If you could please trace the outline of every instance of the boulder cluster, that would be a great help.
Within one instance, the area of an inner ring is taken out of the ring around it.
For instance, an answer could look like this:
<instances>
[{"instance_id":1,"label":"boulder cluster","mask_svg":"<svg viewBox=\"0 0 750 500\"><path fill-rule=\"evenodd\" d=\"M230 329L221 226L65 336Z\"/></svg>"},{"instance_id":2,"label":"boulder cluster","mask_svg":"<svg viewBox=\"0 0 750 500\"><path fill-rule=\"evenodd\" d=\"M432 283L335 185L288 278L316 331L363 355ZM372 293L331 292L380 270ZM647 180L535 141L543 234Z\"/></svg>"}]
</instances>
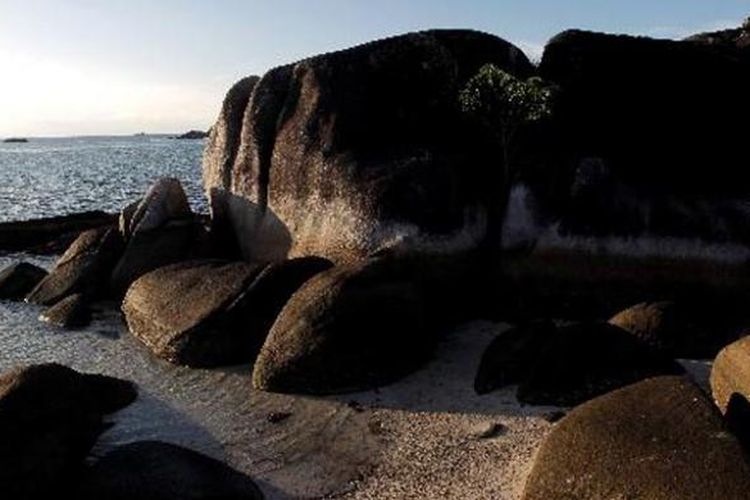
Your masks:
<instances>
[{"instance_id":1,"label":"boulder cluster","mask_svg":"<svg viewBox=\"0 0 750 500\"><path fill-rule=\"evenodd\" d=\"M118 219L80 233L49 273L21 262L0 273L0 297L48 306L41 318L63 328L86 325L92 302L119 301L130 332L157 356L180 366L203 367L250 364L255 389L285 393L328 394L368 389L390 383L420 367L451 322L502 311L504 319L528 316L520 305L529 286L541 297L548 293L548 282L522 284L505 275L496 296L498 271L515 265L496 234L507 212L498 202L521 180L536 196L540 213L567 235L628 236L650 235L738 242L750 241L750 218L744 206L721 201L748 196L745 170L735 168L747 145L740 123L750 110L750 64L741 33L678 42L570 31L551 39L538 68L516 47L496 37L472 31L434 30L395 37L308 59L239 81L228 93L203 155L203 178L211 209L210 218L194 214L177 179L159 179L141 199L122 209ZM722 288L721 308L675 285L662 297L644 285L635 289L569 288L552 308L532 307L535 315L492 341L480 362L474 388L480 395L511 384L524 404L574 407L542 444L524 494L525 499L674 498L747 498L750 470L743 451L750 434L740 417L750 413L749 343L739 339L748 319L743 294ZM552 119L520 134L517 178L498 166L504 155L493 136L462 112L457 96L468 80L489 63L521 79L540 76L558 88ZM116 450L92 467L81 487L87 497L117 498L135 483L145 493L170 473L186 474L175 493L212 490L217 478L250 492L245 480L206 458L164 444L139 443ZM69 478L101 428L101 415L120 406L97 407L78 392L61 402L84 414L39 439L55 439L64 460L43 466L50 487ZM676 358L713 359L718 353L712 375L713 396L724 415L685 374ZM601 295L602 311L583 315L569 305L576 297ZM9 375L4 386L23 387L24 370ZM23 396L0 395L0 421L6 404ZM744 272L733 283L747 290ZM216 489L212 497L235 498ZM597 277L575 276L579 284Z\"/></svg>"}]
</instances>

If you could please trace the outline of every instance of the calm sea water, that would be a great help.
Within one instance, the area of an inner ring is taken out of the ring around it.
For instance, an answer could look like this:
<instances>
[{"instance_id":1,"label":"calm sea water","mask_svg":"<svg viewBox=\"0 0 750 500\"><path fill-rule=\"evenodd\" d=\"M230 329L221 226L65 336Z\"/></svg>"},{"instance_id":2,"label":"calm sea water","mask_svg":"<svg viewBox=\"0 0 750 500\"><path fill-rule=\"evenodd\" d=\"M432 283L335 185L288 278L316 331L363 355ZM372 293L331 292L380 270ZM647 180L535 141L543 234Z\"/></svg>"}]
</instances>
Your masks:
<instances>
[{"instance_id":1,"label":"calm sea water","mask_svg":"<svg viewBox=\"0 0 750 500\"><path fill-rule=\"evenodd\" d=\"M204 212L206 208L202 189L200 164L204 140L177 140L162 136L108 137L38 138L26 143L0 143L0 222L50 216L99 209L114 212L141 196L151 183L159 177L171 176L181 179L194 210Z\"/></svg>"}]
</instances>

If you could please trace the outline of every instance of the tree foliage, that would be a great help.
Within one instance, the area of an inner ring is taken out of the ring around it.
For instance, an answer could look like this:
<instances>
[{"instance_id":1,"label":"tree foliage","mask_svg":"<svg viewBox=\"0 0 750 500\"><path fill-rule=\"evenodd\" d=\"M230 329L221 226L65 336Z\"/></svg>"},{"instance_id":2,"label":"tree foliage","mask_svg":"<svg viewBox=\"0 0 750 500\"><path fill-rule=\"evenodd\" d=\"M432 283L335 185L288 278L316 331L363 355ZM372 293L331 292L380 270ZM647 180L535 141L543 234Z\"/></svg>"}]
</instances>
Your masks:
<instances>
[{"instance_id":1,"label":"tree foliage","mask_svg":"<svg viewBox=\"0 0 750 500\"><path fill-rule=\"evenodd\" d=\"M522 80L490 63L481 68L475 76L470 79L460 93L459 100L463 111L471 115L481 122L495 135L502 145L507 170L516 135L523 126L544 119L550 115L553 92L552 88L548 86L538 77Z\"/></svg>"}]
</instances>

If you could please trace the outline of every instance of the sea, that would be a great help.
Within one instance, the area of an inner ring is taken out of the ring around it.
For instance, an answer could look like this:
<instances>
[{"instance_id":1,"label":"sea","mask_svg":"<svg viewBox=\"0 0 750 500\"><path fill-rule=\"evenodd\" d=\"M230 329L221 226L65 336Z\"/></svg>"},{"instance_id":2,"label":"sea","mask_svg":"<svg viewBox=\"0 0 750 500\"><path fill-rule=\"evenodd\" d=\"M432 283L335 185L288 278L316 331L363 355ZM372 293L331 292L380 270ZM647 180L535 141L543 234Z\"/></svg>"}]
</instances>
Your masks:
<instances>
[{"instance_id":1,"label":"sea","mask_svg":"<svg viewBox=\"0 0 750 500\"><path fill-rule=\"evenodd\" d=\"M178 140L166 135L138 135L133 136L48 138L32 138L26 143L0 143L0 222L21 220L67 214L91 210L119 211L122 207L139 198L156 179L166 176L180 178L194 211L207 212L201 184L201 158L204 145L204 140Z\"/></svg>"}]
</instances>

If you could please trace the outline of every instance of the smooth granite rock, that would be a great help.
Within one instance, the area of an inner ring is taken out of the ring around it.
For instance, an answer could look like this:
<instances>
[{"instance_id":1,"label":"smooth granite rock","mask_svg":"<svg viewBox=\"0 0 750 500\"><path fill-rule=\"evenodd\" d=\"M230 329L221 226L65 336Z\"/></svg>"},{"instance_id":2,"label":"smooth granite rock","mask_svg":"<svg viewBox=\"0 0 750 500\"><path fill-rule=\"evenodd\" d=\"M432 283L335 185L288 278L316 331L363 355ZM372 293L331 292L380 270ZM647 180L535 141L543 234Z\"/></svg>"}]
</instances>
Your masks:
<instances>
[{"instance_id":1,"label":"smooth granite rock","mask_svg":"<svg viewBox=\"0 0 750 500\"><path fill-rule=\"evenodd\" d=\"M135 387L129 382L99 375L82 374L61 365L47 364L13 369L0 374L0 481L3 498L16 499L63 497L68 489L73 487L83 466L83 462L100 433L106 428L102 417L130 404L136 397Z\"/></svg>"},{"instance_id":2,"label":"smooth granite rock","mask_svg":"<svg viewBox=\"0 0 750 500\"><path fill-rule=\"evenodd\" d=\"M18 262L7 267L0 272L0 299L5 300L22 300L48 275L47 271L35 265L24 262Z\"/></svg>"},{"instance_id":3,"label":"smooth granite rock","mask_svg":"<svg viewBox=\"0 0 750 500\"><path fill-rule=\"evenodd\" d=\"M560 328L538 354L528 375L519 385L517 395L519 402L538 405L572 406L643 379L660 375L675 375L684 373L684 368L667 354L646 344L620 328L604 323L584 323Z\"/></svg>"},{"instance_id":4,"label":"smooth granite rock","mask_svg":"<svg viewBox=\"0 0 750 500\"><path fill-rule=\"evenodd\" d=\"M614 499L647 500L739 500L747 498L750 490L750 466L740 444L725 428L721 418L711 402L695 384L683 377L657 377L624 388L595 399L576 408L560 421L545 440L536 456L521 500L591 500Z\"/></svg>"},{"instance_id":5,"label":"smooth granite rock","mask_svg":"<svg viewBox=\"0 0 750 500\"><path fill-rule=\"evenodd\" d=\"M675 357L691 359L711 359L726 345L736 338L735 331L732 327L725 324L725 320L730 314L720 308L713 309L704 304L677 303L669 301L641 303L622 311L611 318L609 323L627 330L645 342L668 352Z\"/></svg>"},{"instance_id":6,"label":"smooth granite rock","mask_svg":"<svg viewBox=\"0 0 750 500\"><path fill-rule=\"evenodd\" d=\"M367 389L392 382L420 366L432 352L436 340L426 329L424 296L413 280L388 268L388 262L377 260L353 265L339 265L314 277L292 296L276 320L256 362L253 374L253 385L257 389L273 392L315 394L337 393Z\"/></svg>"},{"instance_id":7,"label":"smooth granite rock","mask_svg":"<svg viewBox=\"0 0 750 500\"><path fill-rule=\"evenodd\" d=\"M483 354L474 383L474 389L477 394L484 394L510 384L518 384L528 378L533 368L536 359L547 344L551 341L551 337L557 333L557 329L551 321L538 321L511 329L502 333L493 340Z\"/></svg>"},{"instance_id":8,"label":"smooth granite rock","mask_svg":"<svg viewBox=\"0 0 750 500\"><path fill-rule=\"evenodd\" d=\"M264 266L239 262L231 263L220 261L197 261L180 263L160 268L139 278L128 291L122 307L130 331L157 355L174 363L192 366L212 366L252 362L253 332L243 320L243 295L262 271Z\"/></svg>"},{"instance_id":9,"label":"smooth granite rock","mask_svg":"<svg viewBox=\"0 0 750 500\"><path fill-rule=\"evenodd\" d=\"M750 337L747 336L724 348L718 355L714 361L711 369L710 382L713 397L720 409L725 412L730 400L735 393L745 398L750 398Z\"/></svg>"},{"instance_id":10,"label":"smooth granite rock","mask_svg":"<svg viewBox=\"0 0 750 500\"><path fill-rule=\"evenodd\" d=\"M234 113L231 126L224 111L217 122L217 133L230 132L223 145L213 141L204 158L204 187L226 189L225 207L245 259L274 261L289 257L316 255L340 263L362 260L383 249L397 246L435 255L475 249L486 236L487 220L498 215L494 204L504 186L497 149L487 136L461 112L457 94L482 65L492 63L523 78L533 75L534 68L518 48L495 36L468 30L433 30L397 36L314 57L269 71L253 86L244 113ZM251 81L234 88L229 100L239 104L244 100Z\"/></svg>"},{"instance_id":11,"label":"smooth granite rock","mask_svg":"<svg viewBox=\"0 0 750 500\"><path fill-rule=\"evenodd\" d=\"M26 297L27 302L45 305L52 305L72 294L80 293L95 299L103 297L107 294L108 277L122 251L122 240L117 229L110 227L84 231L57 262L51 272Z\"/></svg>"},{"instance_id":12,"label":"smooth granite rock","mask_svg":"<svg viewBox=\"0 0 750 500\"><path fill-rule=\"evenodd\" d=\"M74 294L67 297L43 312L40 316L40 320L50 324L61 328L70 329L82 328L90 324L92 315L91 311L85 297L81 294Z\"/></svg>"}]
</instances>

